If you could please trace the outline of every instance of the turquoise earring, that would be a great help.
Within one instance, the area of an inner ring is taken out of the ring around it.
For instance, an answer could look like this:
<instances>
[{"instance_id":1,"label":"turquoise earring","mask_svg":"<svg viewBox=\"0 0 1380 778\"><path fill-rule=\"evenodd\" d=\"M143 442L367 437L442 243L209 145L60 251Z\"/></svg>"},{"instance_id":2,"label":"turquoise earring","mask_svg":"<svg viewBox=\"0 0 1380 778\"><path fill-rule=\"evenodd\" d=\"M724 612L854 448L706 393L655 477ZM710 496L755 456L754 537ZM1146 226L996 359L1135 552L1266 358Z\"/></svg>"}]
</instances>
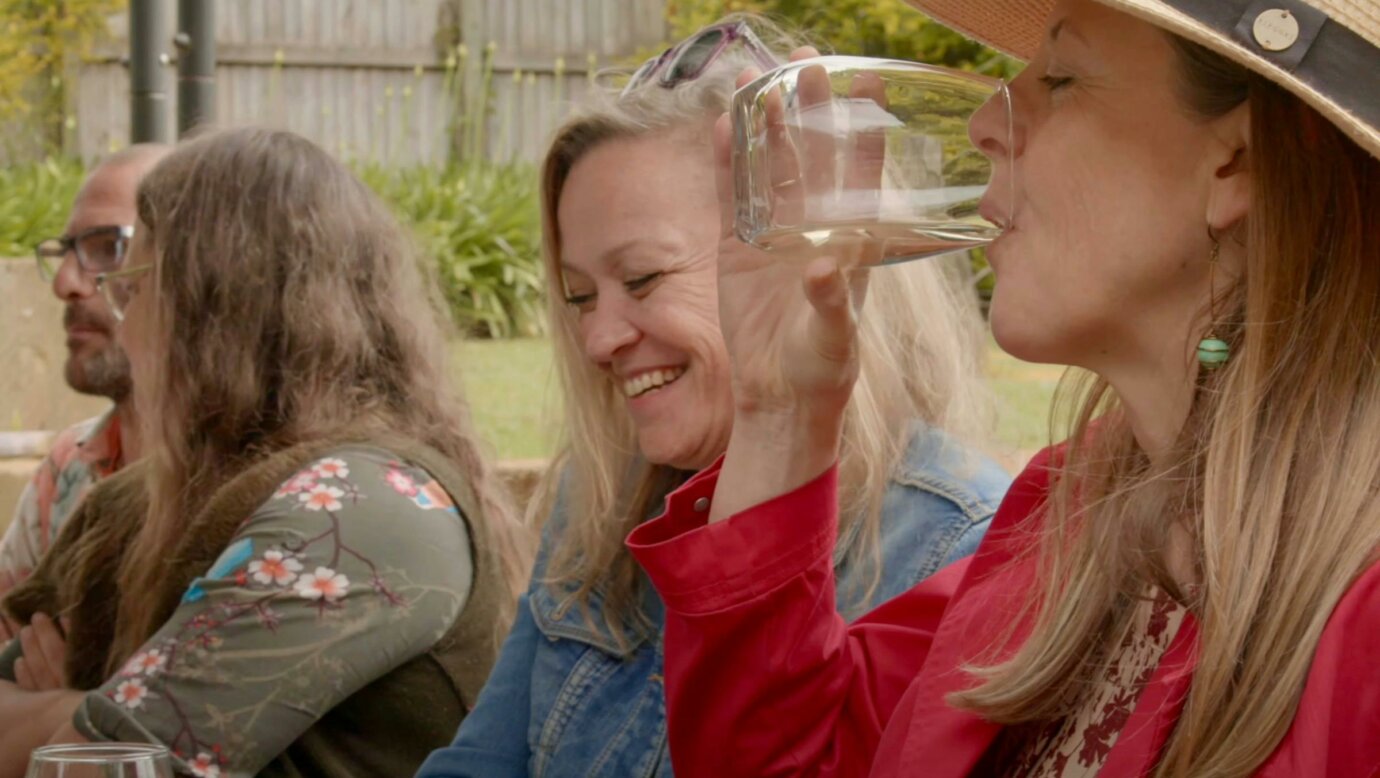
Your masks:
<instances>
[{"instance_id":1,"label":"turquoise earring","mask_svg":"<svg viewBox=\"0 0 1380 778\"><path fill-rule=\"evenodd\" d=\"M1207 335L1201 339L1197 349L1197 360L1203 368L1209 370L1215 369L1226 363L1230 357L1229 344L1214 335L1211 324ZM1215 322L1215 273L1220 254L1220 244L1209 225L1208 233L1212 241L1209 270L1210 290L1210 299L1209 306L1210 314Z\"/></svg>"}]
</instances>

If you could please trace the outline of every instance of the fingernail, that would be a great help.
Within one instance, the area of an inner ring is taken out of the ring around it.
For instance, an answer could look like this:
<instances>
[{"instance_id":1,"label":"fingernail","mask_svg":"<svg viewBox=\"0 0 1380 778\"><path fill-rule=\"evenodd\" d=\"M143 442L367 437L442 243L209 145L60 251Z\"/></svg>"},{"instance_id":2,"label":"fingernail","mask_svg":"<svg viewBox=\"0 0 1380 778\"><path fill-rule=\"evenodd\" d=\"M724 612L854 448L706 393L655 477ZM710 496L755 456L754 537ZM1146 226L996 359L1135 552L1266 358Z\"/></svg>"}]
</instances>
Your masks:
<instances>
[{"instance_id":1,"label":"fingernail","mask_svg":"<svg viewBox=\"0 0 1380 778\"><path fill-rule=\"evenodd\" d=\"M49 618L45 614L41 612L37 612L33 614L31 621L36 622L48 622Z\"/></svg>"}]
</instances>

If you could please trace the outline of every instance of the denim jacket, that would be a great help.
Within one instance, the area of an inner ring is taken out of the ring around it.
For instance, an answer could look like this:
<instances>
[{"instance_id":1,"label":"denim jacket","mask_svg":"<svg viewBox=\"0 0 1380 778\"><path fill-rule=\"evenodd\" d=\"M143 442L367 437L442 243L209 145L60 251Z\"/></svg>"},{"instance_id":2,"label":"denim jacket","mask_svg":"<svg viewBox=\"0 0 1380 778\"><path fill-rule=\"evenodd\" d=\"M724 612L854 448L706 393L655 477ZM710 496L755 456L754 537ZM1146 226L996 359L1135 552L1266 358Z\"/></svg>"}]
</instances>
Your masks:
<instances>
[{"instance_id":1,"label":"denim jacket","mask_svg":"<svg viewBox=\"0 0 1380 778\"><path fill-rule=\"evenodd\" d=\"M558 541L562 510L559 499L545 533L530 588L519 603L517 619L475 708L465 719L450 747L433 752L416 778L501 778L524 776L535 778L670 778L672 771L667 749L667 726L663 684L662 606L653 588L645 587L643 611L658 628L622 650L604 625L598 597L591 597L592 626L578 607L559 611L557 598L542 581L549 551ZM876 568L866 563L836 563L839 610L851 620L909 588L944 565L974 552L1011 479L1000 467L932 428L917 425L906 455L884 496L880 531L882 573L874 592L865 597Z\"/></svg>"}]
</instances>

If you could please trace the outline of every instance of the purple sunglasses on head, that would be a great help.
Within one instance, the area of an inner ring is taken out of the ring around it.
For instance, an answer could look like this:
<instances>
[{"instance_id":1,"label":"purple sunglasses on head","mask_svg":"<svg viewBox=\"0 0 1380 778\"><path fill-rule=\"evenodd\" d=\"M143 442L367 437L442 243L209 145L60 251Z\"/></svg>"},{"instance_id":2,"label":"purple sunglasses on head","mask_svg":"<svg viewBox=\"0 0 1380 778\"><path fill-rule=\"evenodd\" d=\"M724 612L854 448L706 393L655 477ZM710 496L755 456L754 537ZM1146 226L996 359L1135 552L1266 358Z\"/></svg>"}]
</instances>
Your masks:
<instances>
[{"instance_id":1,"label":"purple sunglasses on head","mask_svg":"<svg viewBox=\"0 0 1380 778\"><path fill-rule=\"evenodd\" d=\"M775 68L781 64L753 32L746 22L739 21L708 26L643 64L633 74L621 94L626 95L655 78L658 85L664 88L672 88L679 84L696 79L734 42L741 41L749 52L766 71Z\"/></svg>"}]
</instances>

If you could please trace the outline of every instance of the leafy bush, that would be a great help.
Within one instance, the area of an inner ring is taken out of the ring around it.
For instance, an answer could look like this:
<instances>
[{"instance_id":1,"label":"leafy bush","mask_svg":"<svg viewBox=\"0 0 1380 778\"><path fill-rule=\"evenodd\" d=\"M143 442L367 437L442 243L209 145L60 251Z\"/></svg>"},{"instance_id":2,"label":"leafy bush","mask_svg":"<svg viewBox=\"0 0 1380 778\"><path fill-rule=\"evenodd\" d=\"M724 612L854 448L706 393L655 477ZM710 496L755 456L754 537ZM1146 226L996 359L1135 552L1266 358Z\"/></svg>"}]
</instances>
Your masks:
<instances>
[{"instance_id":1,"label":"leafy bush","mask_svg":"<svg viewBox=\"0 0 1380 778\"><path fill-rule=\"evenodd\" d=\"M414 231L420 250L438 274L443 292L457 322L471 334L499 338L540 334L543 330L539 213L536 201L536 172L527 164L469 163L442 167L416 167L392 169L373 164L356 169L361 178L391 206L400 220ZM52 157L46 161L0 168L0 257L29 257L36 242L62 233L73 200L86 172L78 161Z\"/></svg>"},{"instance_id":2,"label":"leafy bush","mask_svg":"<svg viewBox=\"0 0 1380 778\"><path fill-rule=\"evenodd\" d=\"M542 302L544 291L541 273L539 212L536 199L536 173L526 164L468 163L445 166L392 169L372 164L359 170L364 181L392 206L399 218L413 230L426 257L435 263L444 294L457 321L473 333L498 338L540 334L543 330Z\"/></svg>"},{"instance_id":3,"label":"leafy bush","mask_svg":"<svg viewBox=\"0 0 1380 778\"><path fill-rule=\"evenodd\" d=\"M7 166L0 169L0 257L31 257L34 247L39 241L62 234L69 210L84 175L83 167L76 161L60 158L51 158L40 163Z\"/></svg>"}]
</instances>

